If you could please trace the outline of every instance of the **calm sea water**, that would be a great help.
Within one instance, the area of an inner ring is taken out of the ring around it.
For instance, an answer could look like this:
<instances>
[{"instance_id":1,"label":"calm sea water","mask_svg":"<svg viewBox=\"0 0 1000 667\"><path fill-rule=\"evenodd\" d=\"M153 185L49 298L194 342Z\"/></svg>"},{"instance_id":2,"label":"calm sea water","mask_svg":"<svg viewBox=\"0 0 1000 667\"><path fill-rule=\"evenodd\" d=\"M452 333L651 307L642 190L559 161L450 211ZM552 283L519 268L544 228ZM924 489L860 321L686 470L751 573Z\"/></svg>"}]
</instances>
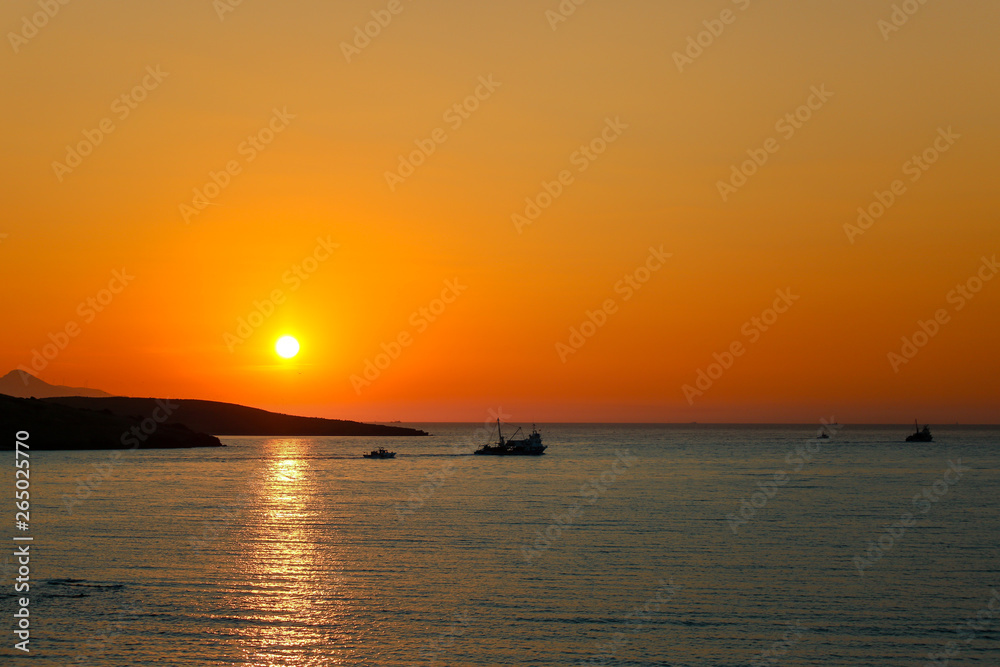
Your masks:
<instances>
[{"instance_id":1,"label":"calm sea water","mask_svg":"<svg viewBox=\"0 0 1000 667\"><path fill-rule=\"evenodd\" d=\"M1000 429L939 426L931 444L902 443L907 427L844 427L827 440L816 440L814 427L552 425L542 428L549 453L539 458L475 457L463 452L473 442L476 424L428 424L433 437L420 439L306 438L225 438L227 449L125 452L107 475L109 452L33 452L32 656L19 659L33 665L453 665L926 665L929 654L950 655L950 665L1000 665ZM7 557L3 591L4 655L13 657L11 563ZM362 460L359 454L382 444L398 452L396 460ZM79 487L89 475L92 491Z\"/></svg>"}]
</instances>

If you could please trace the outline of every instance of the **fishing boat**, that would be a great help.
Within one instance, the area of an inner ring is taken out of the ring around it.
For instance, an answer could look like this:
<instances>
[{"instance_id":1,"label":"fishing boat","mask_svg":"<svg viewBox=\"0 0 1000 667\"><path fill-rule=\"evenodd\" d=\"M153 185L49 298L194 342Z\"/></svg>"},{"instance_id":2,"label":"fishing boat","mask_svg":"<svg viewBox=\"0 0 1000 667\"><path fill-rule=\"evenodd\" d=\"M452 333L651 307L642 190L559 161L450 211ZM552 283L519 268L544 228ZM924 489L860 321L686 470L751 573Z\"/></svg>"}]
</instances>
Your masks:
<instances>
[{"instance_id":1,"label":"fishing boat","mask_svg":"<svg viewBox=\"0 0 1000 667\"><path fill-rule=\"evenodd\" d=\"M363 455L364 458L373 459L390 459L394 458L396 453L388 451L382 447L377 448L379 449L373 450L369 453Z\"/></svg>"},{"instance_id":2,"label":"fishing boat","mask_svg":"<svg viewBox=\"0 0 1000 667\"><path fill-rule=\"evenodd\" d=\"M502 433L502 428L499 418L497 424L498 440L493 444L485 444L473 453L477 455L520 456L535 456L542 455L547 447L541 443L541 435L533 425L532 433L526 438L517 439L518 434L522 432L519 427L510 439L505 439Z\"/></svg>"},{"instance_id":3,"label":"fishing boat","mask_svg":"<svg viewBox=\"0 0 1000 667\"><path fill-rule=\"evenodd\" d=\"M920 429L916 420L915 421L915 432L912 434L906 437L906 442L932 442L933 438L928 425L925 425L923 429Z\"/></svg>"}]
</instances>

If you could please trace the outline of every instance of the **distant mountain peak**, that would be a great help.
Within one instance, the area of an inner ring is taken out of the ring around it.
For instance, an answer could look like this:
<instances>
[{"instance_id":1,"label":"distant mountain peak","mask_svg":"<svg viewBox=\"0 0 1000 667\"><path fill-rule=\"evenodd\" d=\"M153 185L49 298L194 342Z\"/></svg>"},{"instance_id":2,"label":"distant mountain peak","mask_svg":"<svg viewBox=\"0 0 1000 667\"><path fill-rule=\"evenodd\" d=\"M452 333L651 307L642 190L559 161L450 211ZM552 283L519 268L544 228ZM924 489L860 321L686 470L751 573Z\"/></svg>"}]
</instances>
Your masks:
<instances>
[{"instance_id":1,"label":"distant mountain peak","mask_svg":"<svg viewBox=\"0 0 1000 667\"><path fill-rule=\"evenodd\" d=\"M73 396L96 397L109 397L113 395L97 389L53 385L46 382L26 371L15 369L0 378L0 393L19 398L27 398L31 397L40 398Z\"/></svg>"}]
</instances>

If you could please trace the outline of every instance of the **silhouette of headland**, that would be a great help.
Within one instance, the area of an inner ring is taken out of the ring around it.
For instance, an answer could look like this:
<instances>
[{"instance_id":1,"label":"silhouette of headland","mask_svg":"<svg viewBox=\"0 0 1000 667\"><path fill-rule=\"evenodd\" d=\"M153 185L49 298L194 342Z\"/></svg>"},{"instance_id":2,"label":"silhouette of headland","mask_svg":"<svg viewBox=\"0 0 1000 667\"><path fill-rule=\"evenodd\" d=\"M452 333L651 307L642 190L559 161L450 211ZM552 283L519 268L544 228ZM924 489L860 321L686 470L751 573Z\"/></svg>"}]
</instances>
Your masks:
<instances>
[{"instance_id":1,"label":"silhouette of headland","mask_svg":"<svg viewBox=\"0 0 1000 667\"><path fill-rule=\"evenodd\" d=\"M51 385L23 371L13 371L0 379L0 420L11 428L28 431L31 437L30 446L36 449L75 449L200 447L223 446L216 436L427 436L425 431L404 427L282 414L230 403L202 400L118 397L95 389L85 389L86 395L72 395L76 388ZM8 438L0 449L12 449L14 440ZM45 399L26 393L35 390Z\"/></svg>"},{"instance_id":2,"label":"silhouette of headland","mask_svg":"<svg viewBox=\"0 0 1000 667\"><path fill-rule=\"evenodd\" d=\"M30 434L27 443L32 450L68 450L215 447L224 446L218 438L204 433L199 433L180 423L159 423L151 416L146 417L117 415L105 410L98 411L51 403L50 399L18 398L0 394L0 422L12 431L25 431ZM9 450L14 448L15 438L6 437L0 449Z\"/></svg>"},{"instance_id":3,"label":"silhouette of headland","mask_svg":"<svg viewBox=\"0 0 1000 667\"><path fill-rule=\"evenodd\" d=\"M47 403L93 410L106 410L116 415L149 415L159 406L165 404L172 410L164 423L181 423L194 430L216 435L243 436L427 436L425 431L410 428L332 419L288 415L230 403L190 399L165 399L118 397L102 398L80 397L57 397L42 399Z\"/></svg>"}]
</instances>

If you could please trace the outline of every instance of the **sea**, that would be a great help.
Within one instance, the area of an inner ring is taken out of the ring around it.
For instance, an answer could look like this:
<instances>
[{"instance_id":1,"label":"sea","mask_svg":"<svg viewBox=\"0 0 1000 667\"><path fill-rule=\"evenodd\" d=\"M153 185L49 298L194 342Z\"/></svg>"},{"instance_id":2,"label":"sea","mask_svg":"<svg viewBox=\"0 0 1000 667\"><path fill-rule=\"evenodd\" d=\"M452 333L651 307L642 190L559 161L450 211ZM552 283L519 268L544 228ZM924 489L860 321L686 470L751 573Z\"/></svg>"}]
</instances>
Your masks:
<instances>
[{"instance_id":1,"label":"sea","mask_svg":"<svg viewBox=\"0 0 1000 667\"><path fill-rule=\"evenodd\" d=\"M417 438L223 437L224 449L30 452L30 529L16 531L11 500L2 592L2 664L131 666L524 665L658 665L676 667L1000 665L1000 427L934 426L934 443L905 443L909 426L540 424L546 455L508 458L470 455L490 435L483 424L407 424L433 434ZM15 592L16 559L14 536L31 536L28 592ZM15 649L16 609L29 597L30 654ZM364 460L360 454L382 445L398 454L391 460ZM4 486L14 498L13 454Z\"/></svg>"}]
</instances>

